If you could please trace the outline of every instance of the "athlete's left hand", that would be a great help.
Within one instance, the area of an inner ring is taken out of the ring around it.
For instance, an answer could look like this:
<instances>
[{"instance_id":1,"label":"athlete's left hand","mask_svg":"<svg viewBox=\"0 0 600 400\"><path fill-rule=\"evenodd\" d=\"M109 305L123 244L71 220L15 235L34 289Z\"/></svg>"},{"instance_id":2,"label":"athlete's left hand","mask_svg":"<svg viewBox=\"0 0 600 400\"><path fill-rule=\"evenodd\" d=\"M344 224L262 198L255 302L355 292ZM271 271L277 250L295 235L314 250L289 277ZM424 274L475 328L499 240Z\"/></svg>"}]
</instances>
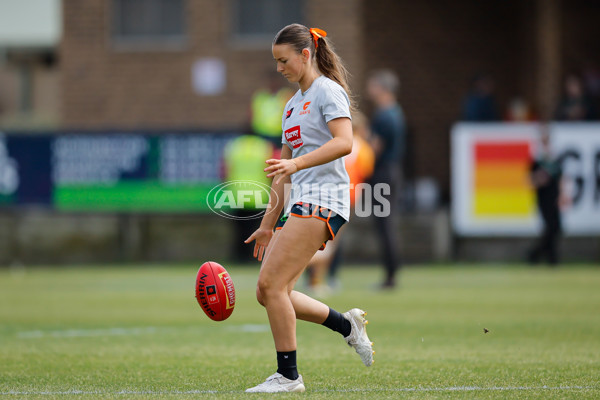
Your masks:
<instances>
[{"instance_id":1,"label":"athlete's left hand","mask_svg":"<svg viewBox=\"0 0 600 400\"><path fill-rule=\"evenodd\" d=\"M289 159L270 159L265 162L270 165L263 170L268 173L266 176L270 178L279 175L274 184L278 184L283 178L292 174L298 171L297 164L293 160Z\"/></svg>"}]
</instances>

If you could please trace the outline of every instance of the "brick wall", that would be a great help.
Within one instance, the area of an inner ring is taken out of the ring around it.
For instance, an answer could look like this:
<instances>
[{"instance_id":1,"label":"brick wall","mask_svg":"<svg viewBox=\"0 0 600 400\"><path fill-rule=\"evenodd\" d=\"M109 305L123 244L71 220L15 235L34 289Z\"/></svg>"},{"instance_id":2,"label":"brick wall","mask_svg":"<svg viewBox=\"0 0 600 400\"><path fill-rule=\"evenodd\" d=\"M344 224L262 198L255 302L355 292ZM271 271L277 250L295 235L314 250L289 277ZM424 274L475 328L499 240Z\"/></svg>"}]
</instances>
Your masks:
<instances>
[{"instance_id":1,"label":"brick wall","mask_svg":"<svg viewBox=\"0 0 600 400\"><path fill-rule=\"evenodd\" d=\"M250 96L264 81L265 71L276 68L271 53L270 42L246 48L231 39L229 1L197 0L187 1L188 42L184 49L168 51L125 51L115 49L109 38L110 20L110 0L67 0L63 2L64 22L64 37L60 51L63 69L63 113L65 127L142 127L161 128L213 127L218 128L243 126L246 121ZM338 49L357 79L361 77L363 59L357 49L361 37L359 0L335 0L324 3L316 0L308 0L306 6L307 24L317 24L328 30ZM219 57L225 61L227 68L227 87L223 95L202 97L194 93L191 86L191 67L195 60L204 57Z\"/></svg>"},{"instance_id":2,"label":"brick wall","mask_svg":"<svg viewBox=\"0 0 600 400\"><path fill-rule=\"evenodd\" d=\"M600 2L583 0L572 0L566 1L562 0L562 4L561 22L562 28L561 55L563 60L563 72L570 71L580 71L583 66L590 64L600 69Z\"/></svg>"},{"instance_id":3,"label":"brick wall","mask_svg":"<svg viewBox=\"0 0 600 400\"><path fill-rule=\"evenodd\" d=\"M414 168L416 176L434 176L447 193L449 185L449 128L460 115L460 104L468 89L469 80L479 71L489 72L496 80L498 103L503 113L511 97L521 96L530 102L540 116L550 116L561 90L561 78L566 70L580 71L585 64L600 66L600 25L597 21L600 5L584 0L568 1L552 0L557 7L556 21L543 21L539 13L549 5L549 0L497 1L460 0L454 2L394 0L377 0L364 5L366 43L365 50L367 68L391 68L399 74L402 83L400 99L410 124L413 144L410 150L414 161ZM542 51L541 46L556 46L560 51ZM557 29L559 32L545 32L544 29ZM548 60L555 54L558 60Z\"/></svg>"},{"instance_id":4,"label":"brick wall","mask_svg":"<svg viewBox=\"0 0 600 400\"><path fill-rule=\"evenodd\" d=\"M398 0L306 0L306 24L326 29L353 75L352 86L362 108L369 111L369 103L363 98L365 73L374 68L390 67L399 74L402 82L400 99L406 113L412 134L412 154L415 176L434 176L447 194L449 184L449 128L459 115L461 102L468 89L469 81L476 72L487 71L496 78L497 97L502 113L512 96L523 96L546 115L553 102L539 103L548 96L558 97L560 80L549 81L543 76L563 74L566 69L579 69L587 61L600 67L600 24L595 20L599 7L586 0L553 1L559 8L560 21L556 25L560 31L555 36L559 52L540 52L541 43L547 43L539 13L546 0L511 0L495 1L461 0L453 2ZM167 51L124 51L115 49L109 38L110 0L64 0L64 33L60 51L63 90L62 103L64 127L182 128L197 127L208 128L241 127L245 125L250 95L264 82L265 71L274 68L269 44L247 47L231 40L229 1L188 0L186 4L189 40L183 49ZM219 57L226 61L228 78L226 92L218 96L203 97L194 93L191 86L191 65L200 57ZM555 53L561 58L549 69L545 58Z\"/></svg>"},{"instance_id":5,"label":"brick wall","mask_svg":"<svg viewBox=\"0 0 600 400\"><path fill-rule=\"evenodd\" d=\"M520 11L515 2L490 2L468 1L449 2L425 1L401 1L387 0L375 2L365 10L367 30L370 36L367 51L370 66L374 68L391 68L397 72L401 80L400 101L407 116L413 145L411 149L416 175L436 177L446 188L449 180L449 127L460 115L461 102L468 89L469 81L476 72L487 71L496 78L499 100L502 105L510 95L518 93L518 82L520 62L519 30L514 28L514 22Z\"/></svg>"}]
</instances>

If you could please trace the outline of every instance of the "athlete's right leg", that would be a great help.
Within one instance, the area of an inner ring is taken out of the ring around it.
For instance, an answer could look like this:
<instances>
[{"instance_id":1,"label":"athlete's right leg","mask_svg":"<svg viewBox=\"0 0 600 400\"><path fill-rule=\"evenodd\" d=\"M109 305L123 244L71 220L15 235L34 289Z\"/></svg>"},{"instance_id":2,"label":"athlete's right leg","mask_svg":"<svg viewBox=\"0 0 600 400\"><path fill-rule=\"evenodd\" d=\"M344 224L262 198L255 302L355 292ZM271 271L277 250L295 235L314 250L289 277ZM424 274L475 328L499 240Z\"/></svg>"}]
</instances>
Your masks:
<instances>
[{"instance_id":1,"label":"athlete's right leg","mask_svg":"<svg viewBox=\"0 0 600 400\"><path fill-rule=\"evenodd\" d=\"M373 344L367 335L366 328L367 321L365 319L366 312L357 308L352 309L342 314L319 301L312 298L303 293L290 289L290 300L291 300L298 319L322 325L342 335L349 346L353 347L365 365L370 366L374 362L373 357L374 352L372 348ZM292 282L291 286L296 282Z\"/></svg>"}]
</instances>

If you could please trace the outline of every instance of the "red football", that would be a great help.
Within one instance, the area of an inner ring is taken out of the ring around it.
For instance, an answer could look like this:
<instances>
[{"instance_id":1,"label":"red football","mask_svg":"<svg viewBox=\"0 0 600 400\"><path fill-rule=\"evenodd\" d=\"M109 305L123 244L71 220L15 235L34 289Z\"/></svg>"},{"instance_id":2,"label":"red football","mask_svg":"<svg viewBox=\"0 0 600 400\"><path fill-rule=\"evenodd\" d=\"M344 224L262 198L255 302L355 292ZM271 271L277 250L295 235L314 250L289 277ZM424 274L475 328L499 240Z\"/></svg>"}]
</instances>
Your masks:
<instances>
[{"instance_id":1,"label":"red football","mask_svg":"<svg viewBox=\"0 0 600 400\"><path fill-rule=\"evenodd\" d=\"M209 318L216 321L222 321L228 318L232 314L235 304L235 291L233 281L225 268L218 263L213 261L208 261L201 265L197 273L195 290L198 303Z\"/></svg>"}]
</instances>

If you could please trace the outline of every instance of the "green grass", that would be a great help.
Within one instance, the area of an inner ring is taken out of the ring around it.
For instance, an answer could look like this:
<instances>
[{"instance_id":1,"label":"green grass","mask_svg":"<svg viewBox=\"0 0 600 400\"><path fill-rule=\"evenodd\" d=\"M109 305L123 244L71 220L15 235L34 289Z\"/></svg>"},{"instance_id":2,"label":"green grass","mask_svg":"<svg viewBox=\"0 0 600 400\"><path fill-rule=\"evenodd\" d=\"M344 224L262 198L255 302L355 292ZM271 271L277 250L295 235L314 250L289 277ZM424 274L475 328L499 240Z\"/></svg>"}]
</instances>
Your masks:
<instances>
[{"instance_id":1,"label":"green grass","mask_svg":"<svg viewBox=\"0 0 600 400\"><path fill-rule=\"evenodd\" d=\"M552 270L520 267L450 266L446 267L414 267L402 273L402 289L385 293L372 290L380 275L379 269L359 268L341 270L343 290L327 299L329 305L342 311L356 305L369 311L369 334L375 343L376 363L367 369L340 336L323 327L303 322L298 323L298 363L311 399L330 398L358 399L369 398L600 398L600 268L573 266ZM264 310L253 300L257 268L230 268L238 294L235 312L228 321L217 323L207 319L195 301L193 290L197 266L71 268L0 271L0 398L57 398L263 398L242 393L275 371L275 353Z\"/></svg>"}]
</instances>

